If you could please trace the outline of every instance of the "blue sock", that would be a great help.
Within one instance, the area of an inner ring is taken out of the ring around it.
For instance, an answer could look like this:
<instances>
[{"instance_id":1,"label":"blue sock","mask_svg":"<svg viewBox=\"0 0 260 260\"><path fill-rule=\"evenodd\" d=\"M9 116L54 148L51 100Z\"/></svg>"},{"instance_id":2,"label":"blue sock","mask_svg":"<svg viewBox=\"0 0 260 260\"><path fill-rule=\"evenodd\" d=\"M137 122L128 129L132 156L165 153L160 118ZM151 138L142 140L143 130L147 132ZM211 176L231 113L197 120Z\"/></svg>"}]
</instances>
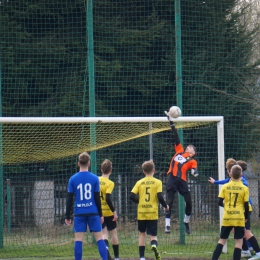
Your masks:
<instances>
[{"instance_id":1,"label":"blue sock","mask_svg":"<svg viewBox=\"0 0 260 260\"><path fill-rule=\"evenodd\" d=\"M80 241L75 241L74 246L74 254L75 260L82 260L82 242Z\"/></svg>"},{"instance_id":2,"label":"blue sock","mask_svg":"<svg viewBox=\"0 0 260 260\"><path fill-rule=\"evenodd\" d=\"M247 239L247 244L249 248L251 247L252 249L252 246L248 240Z\"/></svg>"},{"instance_id":3,"label":"blue sock","mask_svg":"<svg viewBox=\"0 0 260 260\"><path fill-rule=\"evenodd\" d=\"M102 239L98 241L97 242L98 248L100 255L102 259L103 260L108 260L108 255L106 247L106 245L103 239Z\"/></svg>"}]
</instances>

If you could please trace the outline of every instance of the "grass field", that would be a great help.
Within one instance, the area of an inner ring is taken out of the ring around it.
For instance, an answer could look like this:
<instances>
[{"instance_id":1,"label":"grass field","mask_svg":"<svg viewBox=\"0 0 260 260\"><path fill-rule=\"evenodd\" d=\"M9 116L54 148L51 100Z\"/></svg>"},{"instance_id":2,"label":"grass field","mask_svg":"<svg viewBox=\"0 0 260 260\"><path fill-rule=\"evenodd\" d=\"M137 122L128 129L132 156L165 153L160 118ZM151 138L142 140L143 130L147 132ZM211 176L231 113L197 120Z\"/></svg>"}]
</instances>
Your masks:
<instances>
[{"instance_id":1,"label":"grass field","mask_svg":"<svg viewBox=\"0 0 260 260\"><path fill-rule=\"evenodd\" d=\"M5 236L5 244L3 248L0 248L0 259L14 259L30 260L34 259L55 260L73 260L74 248L73 234L71 228L61 226L51 231L44 231L34 230L30 232L17 231ZM210 224L211 223L203 222L196 226L192 225L192 234L181 236L177 222L174 226L174 229L170 235L164 233L163 223L160 223L158 231L158 248L164 260L173 259L177 260L180 259L210 259L213 251L217 243L219 234L219 226ZM120 245L120 260L139 259L138 248L138 238L137 223L133 223L126 225L118 225L118 230ZM83 245L83 259L100 259L96 244L93 239L93 237L90 233L86 233L86 238ZM228 254L221 254L221 260L232 259L234 244L232 233L228 242ZM146 260L153 259L153 253L150 249L150 243L147 237ZM258 223L254 223L252 229L259 240L260 229L258 227ZM112 253L112 245L110 249Z\"/></svg>"}]
</instances>

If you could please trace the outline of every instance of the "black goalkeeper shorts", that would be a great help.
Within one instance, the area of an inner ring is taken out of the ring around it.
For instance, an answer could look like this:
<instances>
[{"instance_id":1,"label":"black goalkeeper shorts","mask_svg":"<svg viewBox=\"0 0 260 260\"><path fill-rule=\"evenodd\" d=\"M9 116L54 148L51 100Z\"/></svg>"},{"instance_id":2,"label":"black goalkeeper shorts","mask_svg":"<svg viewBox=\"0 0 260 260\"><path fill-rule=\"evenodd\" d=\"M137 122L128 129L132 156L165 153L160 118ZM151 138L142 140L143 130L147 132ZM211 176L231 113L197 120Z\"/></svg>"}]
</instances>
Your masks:
<instances>
[{"instance_id":1,"label":"black goalkeeper shorts","mask_svg":"<svg viewBox=\"0 0 260 260\"><path fill-rule=\"evenodd\" d=\"M172 175L170 172L167 177L166 186L166 190L169 191L177 192L177 191L182 195L188 192L189 194L190 192L190 191L188 187L188 183L180 178Z\"/></svg>"}]
</instances>

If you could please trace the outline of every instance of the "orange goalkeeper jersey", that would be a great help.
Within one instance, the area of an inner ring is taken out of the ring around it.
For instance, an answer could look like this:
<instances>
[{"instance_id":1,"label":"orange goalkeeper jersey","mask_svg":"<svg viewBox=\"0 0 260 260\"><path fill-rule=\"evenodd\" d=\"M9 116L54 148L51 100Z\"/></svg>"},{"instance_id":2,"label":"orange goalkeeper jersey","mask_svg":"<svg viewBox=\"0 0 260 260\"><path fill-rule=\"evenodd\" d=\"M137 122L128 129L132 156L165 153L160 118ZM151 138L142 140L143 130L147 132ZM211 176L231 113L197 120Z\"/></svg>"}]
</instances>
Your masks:
<instances>
[{"instance_id":1,"label":"orange goalkeeper jersey","mask_svg":"<svg viewBox=\"0 0 260 260\"><path fill-rule=\"evenodd\" d=\"M188 155L190 154L185 152L181 144L181 143L176 146L175 147L175 154L172 158L170 164L167 174L167 175L171 173L173 174L173 176L179 177L185 181L187 181L187 177L186 175L188 170L193 169L197 169L197 161Z\"/></svg>"}]
</instances>

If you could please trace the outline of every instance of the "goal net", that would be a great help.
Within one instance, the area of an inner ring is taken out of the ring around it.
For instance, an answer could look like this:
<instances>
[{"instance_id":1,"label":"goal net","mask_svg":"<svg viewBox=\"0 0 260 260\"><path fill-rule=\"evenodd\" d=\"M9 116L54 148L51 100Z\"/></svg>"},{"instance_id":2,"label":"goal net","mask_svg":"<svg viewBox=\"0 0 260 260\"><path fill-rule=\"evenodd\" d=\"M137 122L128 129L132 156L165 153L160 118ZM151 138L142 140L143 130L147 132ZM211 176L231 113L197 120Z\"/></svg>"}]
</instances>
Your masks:
<instances>
[{"instance_id":1,"label":"goal net","mask_svg":"<svg viewBox=\"0 0 260 260\"><path fill-rule=\"evenodd\" d=\"M72 228L64 225L64 220L67 190L67 184L69 177L77 171L77 155L84 151L90 152L92 159L92 169L96 168L96 174L100 176L100 165L104 159L110 159L113 164L113 171L110 178L116 183L112 198L120 218L117 224L121 257L138 257L138 235L136 215L137 206L129 200L129 194L136 181L143 177L141 166L145 160L153 159L156 167L155 177L161 179L165 188L165 178L170 160L174 153L172 142L172 134L166 117L148 117L52 118L7 118L0 118L1 126L1 141L2 189L4 193L4 207L1 243L0 258L8 257L68 257L73 255L73 235ZM219 178L224 178L224 148L223 117L183 117L175 118L175 126L180 132L185 146L191 143L197 147L198 152L197 159L200 176L196 179L189 175L188 180L192 194L193 206L191 222L192 233L189 237L184 234L179 215L183 203L176 195L172 216L172 232L168 237L164 233L164 209L159 207L158 238L160 250L169 256L183 254L204 253L214 249L215 238L219 233L219 209L217 203L218 187L208 183L208 177ZM98 258L98 252L91 233L86 233L83 256L93 259Z\"/></svg>"},{"instance_id":2,"label":"goal net","mask_svg":"<svg viewBox=\"0 0 260 260\"><path fill-rule=\"evenodd\" d=\"M170 130L169 124L166 117L129 117L122 118L118 117L96 118L83 117L77 118L45 118L41 117L37 118L26 118L22 117L18 118L0 118L2 125L2 143L3 151L1 164L12 164L23 163L42 162L72 156L84 151L90 151L99 150L103 148L152 134ZM176 120L176 129L185 129L198 127L208 125L213 122L217 122L221 117L181 117Z\"/></svg>"}]
</instances>

